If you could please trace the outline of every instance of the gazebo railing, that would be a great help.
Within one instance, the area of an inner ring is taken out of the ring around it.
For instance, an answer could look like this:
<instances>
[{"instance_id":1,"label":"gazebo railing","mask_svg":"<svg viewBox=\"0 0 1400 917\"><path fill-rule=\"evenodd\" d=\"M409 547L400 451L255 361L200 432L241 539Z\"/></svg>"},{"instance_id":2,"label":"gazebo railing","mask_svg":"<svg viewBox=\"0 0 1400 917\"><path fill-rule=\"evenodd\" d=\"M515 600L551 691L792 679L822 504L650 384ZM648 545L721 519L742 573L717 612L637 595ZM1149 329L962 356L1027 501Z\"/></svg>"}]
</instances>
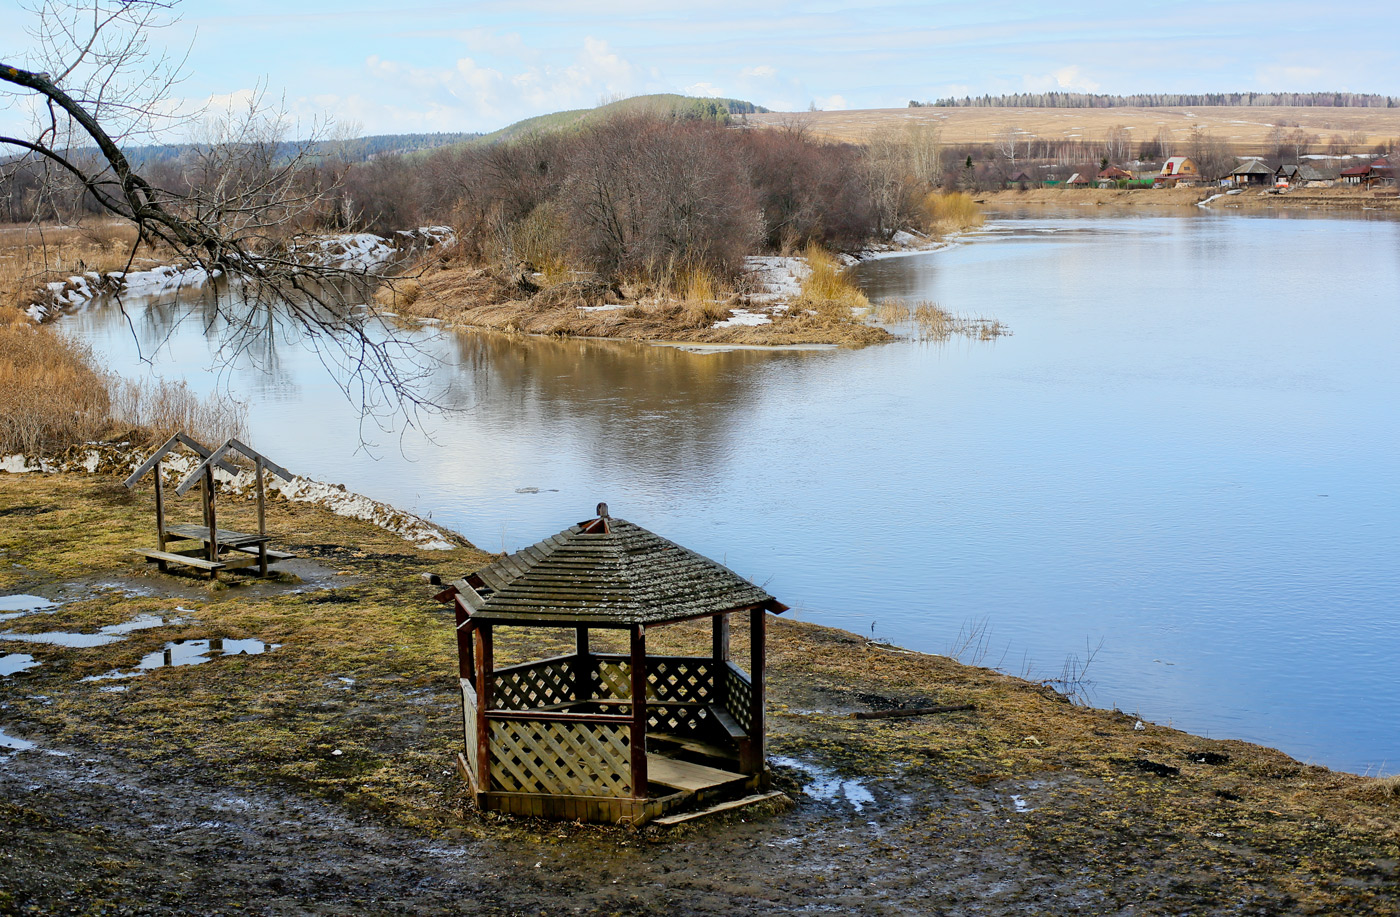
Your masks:
<instances>
[{"instance_id":1,"label":"gazebo railing","mask_svg":"<svg viewBox=\"0 0 1400 917\"><path fill-rule=\"evenodd\" d=\"M498 669L493 674L492 711L555 711L586 715L585 709L630 716L630 656L619 654L594 654L584 657L569 655ZM711 705L724 708L747 733L752 727L752 691L749 678L737 665L707 657L653 656L647 657L647 701L649 730L688 735L704 730L712 719Z\"/></svg>"},{"instance_id":2,"label":"gazebo railing","mask_svg":"<svg viewBox=\"0 0 1400 917\"><path fill-rule=\"evenodd\" d=\"M591 714L497 713L487 714L490 727L490 789L494 791L558 795L626 798L632 796L630 722L628 717Z\"/></svg>"},{"instance_id":3,"label":"gazebo railing","mask_svg":"<svg viewBox=\"0 0 1400 917\"><path fill-rule=\"evenodd\" d=\"M750 676L731 661L725 661L720 674L724 687L720 693L725 709L742 729L749 735L754 734L753 713L753 690Z\"/></svg>"}]
</instances>

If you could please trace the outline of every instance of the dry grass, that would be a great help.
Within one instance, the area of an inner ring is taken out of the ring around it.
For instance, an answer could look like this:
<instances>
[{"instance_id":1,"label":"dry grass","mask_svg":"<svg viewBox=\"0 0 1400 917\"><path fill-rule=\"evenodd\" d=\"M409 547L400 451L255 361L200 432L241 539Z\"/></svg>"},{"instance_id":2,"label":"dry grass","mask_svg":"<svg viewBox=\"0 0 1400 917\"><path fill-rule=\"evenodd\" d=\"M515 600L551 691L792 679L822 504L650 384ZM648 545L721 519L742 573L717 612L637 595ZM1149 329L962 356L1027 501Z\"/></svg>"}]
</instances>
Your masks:
<instances>
[{"instance_id":1,"label":"dry grass","mask_svg":"<svg viewBox=\"0 0 1400 917\"><path fill-rule=\"evenodd\" d=\"M941 342L958 335L979 340L992 340L999 337L1012 335L1010 329L1000 321L979 316L975 317L956 315L943 309L936 303L929 301L918 302L912 312L920 341L931 342Z\"/></svg>"},{"instance_id":2,"label":"dry grass","mask_svg":"<svg viewBox=\"0 0 1400 917\"><path fill-rule=\"evenodd\" d=\"M1383 777L1370 778L1349 788L1348 795L1353 798L1375 803L1388 804L1395 804L1400 803L1400 775L1392 775Z\"/></svg>"},{"instance_id":3,"label":"dry grass","mask_svg":"<svg viewBox=\"0 0 1400 917\"><path fill-rule=\"evenodd\" d=\"M1155 138L1161 128L1183 143L1198 125L1239 152L1259 152L1266 147L1273 124L1294 124L1325 139L1334 134L1355 135L1358 152L1400 136L1400 109L1295 107L1193 107L1183 108L1042 109L1032 108L980 108L974 109L914 108L751 114L745 119L749 125L782 128L797 126L824 137L865 144L882 133L916 124L937 124L943 144L990 143L1009 127L1019 129L1037 137L1056 140L1075 139L1100 143L1116 125L1128 128L1135 143Z\"/></svg>"},{"instance_id":4,"label":"dry grass","mask_svg":"<svg viewBox=\"0 0 1400 917\"><path fill-rule=\"evenodd\" d=\"M926 229L935 234L964 231L982 225L985 216L972 196L964 192L943 193L934 191L928 194L922 202Z\"/></svg>"},{"instance_id":5,"label":"dry grass","mask_svg":"<svg viewBox=\"0 0 1400 917\"><path fill-rule=\"evenodd\" d=\"M874 306L872 316L875 320L883 324L899 324L909 321L911 317L911 310L902 300L890 298L882 300Z\"/></svg>"},{"instance_id":6,"label":"dry grass","mask_svg":"<svg viewBox=\"0 0 1400 917\"><path fill-rule=\"evenodd\" d=\"M232 437L247 438L248 405L214 394L202 399L188 388L184 380L169 382L165 380L131 380L112 375L107 378L111 422L125 429L133 429L149 440L162 441L181 430L203 443L221 443Z\"/></svg>"},{"instance_id":7,"label":"dry grass","mask_svg":"<svg viewBox=\"0 0 1400 917\"><path fill-rule=\"evenodd\" d=\"M869 309L869 300L850 279L845 267L831 253L813 243L804 253L810 272L801 282L801 293L797 304L803 304L821 314L826 312L836 316L844 315L848 317L853 309Z\"/></svg>"},{"instance_id":8,"label":"dry grass","mask_svg":"<svg viewBox=\"0 0 1400 917\"><path fill-rule=\"evenodd\" d=\"M126 223L94 222L77 226L56 227L28 224L0 226L0 304L23 307L33 301L35 292L49 282L66 280L70 276L96 271L102 273L127 269L136 240L136 231ZM143 256L139 266L147 266Z\"/></svg>"},{"instance_id":9,"label":"dry grass","mask_svg":"<svg viewBox=\"0 0 1400 917\"><path fill-rule=\"evenodd\" d=\"M100 435L106 428L110 402L105 378L95 368L91 350L40 326L21 321L0 326L0 451L36 454L53 450ZM18 312L11 307L7 314Z\"/></svg>"},{"instance_id":10,"label":"dry grass","mask_svg":"<svg viewBox=\"0 0 1400 917\"><path fill-rule=\"evenodd\" d=\"M182 382L134 381L100 370L90 349L45 326L35 325L17 307L0 305L0 453L52 454L76 444L121 434L147 440L163 439L181 429L204 441L221 442L229 437L245 435L247 406L215 397L200 399Z\"/></svg>"}]
</instances>

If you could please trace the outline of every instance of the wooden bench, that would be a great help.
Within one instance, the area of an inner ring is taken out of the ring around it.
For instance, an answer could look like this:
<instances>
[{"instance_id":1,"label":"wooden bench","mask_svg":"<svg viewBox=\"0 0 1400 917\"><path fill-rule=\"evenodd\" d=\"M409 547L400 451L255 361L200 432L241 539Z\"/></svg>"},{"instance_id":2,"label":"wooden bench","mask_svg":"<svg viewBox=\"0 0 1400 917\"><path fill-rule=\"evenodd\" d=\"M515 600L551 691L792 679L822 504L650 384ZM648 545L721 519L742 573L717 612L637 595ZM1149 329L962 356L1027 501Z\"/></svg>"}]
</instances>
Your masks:
<instances>
[{"instance_id":1,"label":"wooden bench","mask_svg":"<svg viewBox=\"0 0 1400 917\"><path fill-rule=\"evenodd\" d=\"M166 563L175 563L213 572L225 568L226 564L188 555L149 549L133 549L133 553L144 556L150 561L159 562L163 571Z\"/></svg>"}]
</instances>

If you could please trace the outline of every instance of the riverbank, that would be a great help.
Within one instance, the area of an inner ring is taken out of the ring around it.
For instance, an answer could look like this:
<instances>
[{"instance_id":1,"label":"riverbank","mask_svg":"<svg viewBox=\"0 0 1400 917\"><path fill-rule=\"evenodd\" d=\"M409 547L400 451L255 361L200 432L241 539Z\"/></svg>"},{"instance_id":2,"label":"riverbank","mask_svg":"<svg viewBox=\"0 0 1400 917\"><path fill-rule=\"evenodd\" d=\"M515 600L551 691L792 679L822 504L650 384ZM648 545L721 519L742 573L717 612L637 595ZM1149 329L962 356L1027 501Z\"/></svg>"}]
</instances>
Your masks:
<instances>
[{"instance_id":1,"label":"riverbank","mask_svg":"<svg viewBox=\"0 0 1400 917\"><path fill-rule=\"evenodd\" d=\"M410 278L391 282L375 297L383 306L401 314L438 321L452 327L471 327L512 333L622 339L640 341L774 346L809 344L866 345L894 339L888 331L863 320L870 304L841 274L845 266L828 254L819 269L825 282L816 290L809 258L755 258L735 291L723 292L713 280L704 276L681 290L659 288L652 284L607 283L590 275L551 283L542 274L526 271L509 272L458 261L429 263Z\"/></svg>"},{"instance_id":2,"label":"riverbank","mask_svg":"<svg viewBox=\"0 0 1400 917\"><path fill-rule=\"evenodd\" d=\"M451 762L460 740L451 621L418 574L462 572L489 559L474 547L423 551L392 533L311 504L273 500L267 522L279 545L305 558L292 576L211 588L201 580L155 574L126 552L150 539L151 493L128 494L112 475L0 475L0 592L35 594L41 603L0 623L0 654L30 656L34 665L0 679L0 731L27 748L0 759L0 810L8 831L0 874L0 913L214 913L368 909L393 913L795 913L818 903L842 913L1393 913L1400 902L1398 783L1333 772L1248 743L1202 739L1122 713L1073 706L1044 685L868 642L844 631L777 617L770 628L770 749L779 785L798 801L792 810L745 814L680 830L628 830L480 816L469 808ZM262 641L266 651L118 678L169 641L216 638ZM654 632L658 652L686 652L709 645L704 629L679 626ZM857 721L852 712L967 703L974 709L936 716ZM83 649L14 639L13 634L103 633L119 638ZM552 650L547 639L507 635L496 647L505 664ZM219 509L231 527L251 522L252 503L228 498ZM119 631L142 616L161 624Z\"/></svg>"},{"instance_id":3,"label":"riverbank","mask_svg":"<svg viewBox=\"0 0 1400 917\"><path fill-rule=\"evenodd\" d=\"M1392 192L1382 193L1346 188L1301 188L1279 193L1258 189L1242 190L1238 193L1227 193L1221 188L1198 187L1194 188L1132 189L1097 189L1036 188L1025 190L1007 190L979 193L975 198L979 205L995 207L1030 205L1079 206L1091 207L1112 206L1175 209L1195 208L1199 205L1220 210L1310 210L1400 213L1400 198Z\"/></svg>"}]
</instances>

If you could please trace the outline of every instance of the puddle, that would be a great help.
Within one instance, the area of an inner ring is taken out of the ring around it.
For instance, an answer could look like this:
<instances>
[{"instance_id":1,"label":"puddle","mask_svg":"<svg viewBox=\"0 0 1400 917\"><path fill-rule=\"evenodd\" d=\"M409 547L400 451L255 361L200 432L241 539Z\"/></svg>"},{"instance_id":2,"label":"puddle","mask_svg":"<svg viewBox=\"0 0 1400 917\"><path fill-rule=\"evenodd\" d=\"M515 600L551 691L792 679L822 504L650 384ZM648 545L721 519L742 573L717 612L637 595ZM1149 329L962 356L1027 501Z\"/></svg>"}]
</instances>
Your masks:
<instances>
[{"instance_id":1,"label":"puddle","mask_svg":"<svg viewBox=\"0 0 1400 917\"><path fill-rule=\"evenodd\" d=\"M35 743L16 737L10 736L0 729L0 752L15 752L32 750L36 747Z\"/></svg>"},{"instance_id":2,"label":"puddle","mask_svg":"<svg viewBox=\"0 0 1400 917\"><path fill-rule=\"evenodd\" d=\"M167 643L163 649L149 654L142 659L135 670L127 672L115 671L82 679L88 682L138 677L145 672L161 668L203 664L219 656L258 655L280 648L281 644L268 644L256 639L235 640L231 639L212 638L200 640L184 640Z\"/></svg>"},{"instance_id":3,"label":"puddle","mask_svg":"<svg viewBox=\"0 0 1400 917\"><path fill-rule=\"evenodd\" d=\"M164 626L167 622L161 615L141 614L122 624L104 626L95 633L88 634L72 632L48 632L32 634L20 634L9 632L0 633L0 640L8 640L55 645L70 648L87 648L107 645L124 639L126 635L136 631ZM178 623L178 619L172 619L169 623Z\"/></svg>"},{"instance_id":4,"label":"puddle","mask_svg":"<svg viewBox=\"0 0 1400 917\"><path fill-rule=\"evenodd\" d=\"M1014 794L1010 796L1015 811L1019 813L1026 813L1035 811L1029 807L1023 796Z\"/></svg>"},{"instance_id":5,"label":"puddle","mask_svg":"<svg viewBox=\"0 0 1400 917\"><path fill-rule=\"evenodd\" d=\"M805 794L816 799L830 801L844 798L857 812L863 811L866 804L875 804L875 797L859 780L852 778L843 778L824 768L798 759L786 757L775 757L771 760L778 765L799 769L811 778L810 782L804 783L802 789Z\"/></svg>"},{"instance_id":6,"label":"puddle","mask_svg":"<svg viewBox=\"0 0 1400 917\"><path fill-rule=\"evenodd\" d=\"M14 612L27 613L54 606L55 603L42 597L28 594L0 596L0 612Z\"/></svg>"},{"instance_id":7,"label":"puddle","mask_svg":"<svg viewBox=\"0 0 1400 917\"><path fill-rule=\"evenodd\" d=\"M57 607L56 603L43 597L26 594L0 596L0 622L24 616L39 611L51 609Z\"/></svg>"},{"instance_id":8,"label":"puddle","mask_svg":"<svg viewBox=\"0 0 1400 917\"><path fill-rule=\"evenodd\" d=\"M9 676L37 666L41 664L28 654L6 654L0 656L0 677Z\"/></svg>"}]
</instances>

